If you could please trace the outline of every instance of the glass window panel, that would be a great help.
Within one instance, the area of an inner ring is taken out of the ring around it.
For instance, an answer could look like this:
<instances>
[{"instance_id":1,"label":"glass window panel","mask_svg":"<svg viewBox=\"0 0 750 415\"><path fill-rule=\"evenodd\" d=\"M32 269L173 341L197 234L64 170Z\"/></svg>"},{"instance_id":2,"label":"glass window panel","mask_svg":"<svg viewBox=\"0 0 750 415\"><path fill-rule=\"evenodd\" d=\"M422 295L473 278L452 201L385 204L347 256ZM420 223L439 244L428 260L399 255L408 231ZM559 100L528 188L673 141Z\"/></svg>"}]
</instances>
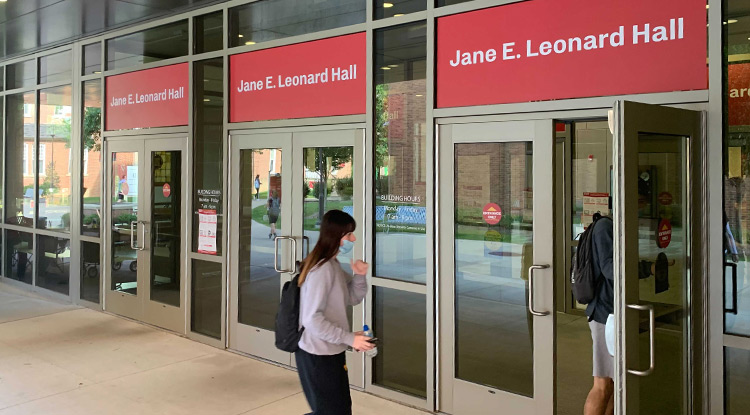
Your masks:
<instances>
[{"instance_id":1,"label":"glass window panel","mask_svg":"<svg viewBox=\"0 0 750 415\"><path fill-rule=\"evenodd\" d=\"M151 202L151 209L152 215L150 225L151 240L150 249L151 257L150 294L151 300L179 307L181 302L180 296L181 280L181 246L182 224L181 219L182 205L181 182L182 176L181 163L183 154L179 151L157 151L151 153L153 170L151 186L152 195Z\"/></svg>"},{"instance_id":2,"label":"glass window panel","mask_svg":"<svg viewBox=\"0 0 750 415\"><path fill-rule=\"evenodd\" d=\"M6 223L29 227L33 227L34 207L35 202L34 191L34 169L32 161L36 126L36 116L35 93L30 92L23 94L16 94L7 96L6 131L6 162L5 217Z\"/></svg>"},{"instance_id":3,"label":"glass window panel","mask_svg":"<svg viewBox=\"0 0 750 415\"><path fill-rule=\"evenodd\" d=\"M336 28L365 22L366 16L366 0L320 0L306 3L304 8L296 0L266 0L229 9L230 29L229 43L231 47L237 46L248 45Z\"/></svg>"},{"instance_id":4,"label":"glass window panel","mask_svg":"<svg viewBox=\"0 0 750 415\"><path fill-rule=\"evenodd\" d=\"M437 6L439 7L457 4L468 2L474 0L437 0Z\"/></svg>"},{"instance_id":5,"label":"glass window panel","mask_svg":"<svg viewBox=\"0 0 750 415\"><path fill-rule=\"evenodd\" d=\"M375 12L375 19L379 19L391 17L399 17L404 15L404 14L417 12L426 10L427 2L428 0L374 0Z\"/></svg>"},{"instance_id":6,"label":"glass window panel","mask_svg":"<svg viewBox=\"0 0 750 415\"><path fill-rule=\"evenodd\" d=\"M380 339L378 346L378 354L373 360L373 383L381 386L425 398L427 394L426 315L426 299L424 295L388 288L374 287L373 296L374 307L372 327L374 336Z\"/></svg>"},{"instance_id":7,"label":"glass window panel","mask_svg":"<svg viewBox=\"0 0 750 415\"><path fill-rule=\"evenodd\" d=\"M742 415L750 413L750 386L750 350L747 350L725 347L725 411L726 415Z\"/></svg>"},{"instance_id":8,"label":"glass window panel","mask_svg":"<svg viewBox=\"0 0 750 415\"><path fill-rule=\"evenodd\" d=\"M102 102L101 80L91 80L83 83L82 89L83 101L82 144L82 157L80 173L82 177L82 184L81 193L82 197L81 224L81 234L91 236L99 236L100 232L102 201L101 196L102 186L101 177L102 159L101 114Z\"/></svg>"},{"instance_id":9,"label":"glass window panel","mask_svg":"<svg viewBox=\"0 0 750 415\"><path fill-rule=\"evenodd\" d=\"M605 215L609 215L609 197L611 189L612 145L613 137L609 129L608 121L573 122L571 181L573 194L572 205L572 222L573 226L572 234L575 238L593 221L593 213L599 212Z\"/></svg>"},{"instance_id":10,"label":"glass window panel","mask_svg":"<svg viewBox=\"0 0 750 415\"><path fill-rule=\"evenodd\" d=\"M222 11L196 17L194 21L195 35L195 53L202 53L220 50L223 48L223 13Z\"/></svg>"},{"instance_id":11,"label":"glass window panel","mask_svg":"<svg viewBox=\"0 0 750 415\"><path fill-rule=\"evenodd\" d=\"M303 204L305 246L303 250L305 253L312 249L317 244L322 217L328 211L334 209L340 210L353 216L353 205L354 183L353 147L318 147L314 148L305 148L303 152L305 196ZM340 262L343 269L348 273L352 273L350 262L354 252L350 252L346 254L339 254L337 258Z\"/></svg>"},{"instance_id":12,"label":"glass window panel","mask_svg":"<svg viewBox=\"0 0 750 415\"><path fill-rule=\"evenodd\" d=\"M725 333L750 336L750 165L747 160L750 154L750 103L746 89L750 83L750 33L747 28L750 21L750 11L747 6L747 2L742 0L727 0L724 6L724 21L734 23L725 24L724 49L727 63L725 75L727 80L725 118L724 155L724 239L725 311Z\"/></svg>"},{"instance_id":13,"label":"glass window panel","mask_svg":"<svg viewBox=\"0 0 750 415\"><path fill-rule=\"evenodd\" d=\"M5 82L5 78L4 73L5 69L4 67L0 67L0 90L1 92L4 88Z\"/></svg>"},{"instance_id":14,"label":"glass window panel","mask_svg":"<svg viewBox=\"0 0 750 415\"><path fill-rule=\"evenodd\" d=\"M2 175L4 164L4 151L3 138L4 132L2 128L0 128L0 218L4 217L3 209L4 210L3 192L4 184L2 179ZM0 98L0 120L4 115L4 99Z\"/></svg>"},{"instance_id":15,"label":"glass window panel","mask_svg":"<svg viewBox=\"0 0 750 415\"><path fill-rule=\"evenodd\" d=\"M192 266L191 319L191 331L211 337L221 339L222 295L222 267L221 263L217 263L197 260L192 260Z\"/></svg>"},{"instance_id":16,"label":"glass window panel","mask_svg":"<svg viewBox=\"0 0 750 415\"><path fill-rule=\"evenodd\" d=\"M6 89L10 90L13 89L26 87L35 85L36 77L36 69L35 60L29 60L20 62L9 65L6 66Z\"/></svg>"},{"instance_id":17,"label":"glass window panel","mask_svg":"<svg viewBox=\"0 0 750 415\"><path fill-rule=\"evenodd\" d=\"M239 323L274 331L276 311L278 307L280 288L280 277L274 267L274 241L277 232L281 227L282 210L284 206L280 198L282 194L282 151L278 149L241 150L240 169L239 267L238 288ZM254 190L256 177L261 181L259 191Z\"/></svg>"},{"instance_id":18,"label":"glass window panel","mask_svg":"<svg viewBox=\"0 0 750 415\"><path fill-rule=\"evenodd\" d=\"M215 255L222 255L223 197L223 145L225 137L223 133L223 58L195 62L194 68L195 89L194 100L195 115L194 119L195 139L194 154L194 200L192 220L193 232L192 251ZM201 218L211 219L210 223L204 225L203 233L201 233Z\"/></svg>"},{"instance_id":19,"label":"glass window panel","mask_svg":"<svg viewBox=\"0 0 750 415\"><path fill-rule=\"evenodd\" d=\"M117 69L184 56L188 55L189 47L189 33L187 20L181 21L112 39L107 41L107 70Z\"/></svg>"},{"instance_id":20,"label":"glass window panel","mask_svg":"<svg viewBox=\"0 0 750 415\"><path fill-rule=\"evenodd\" d=\"M58 82L70 80L72 76L72 56L70 51L66 51L60 53L44 56L39 59L39 83L42 84L50 82Z\"/></svg>"},{"instance_id":21,"label":"glass window panel","mask_svg":"<svg viewBox=\"0 0 750 415\"><path fill-rule=\"evenodd\" d=\"M5 253L6 260L4 277L9 278L23 282L27 284L32 284L33 274L33 257L34 253L33 244L33 234L25 232L21 232L13 230L6 230L5 233L6 238Z\"/></svg>"},{"instance_id":22,"label":"glass window panel","mask_svg":"<svg viewBox=\"0 0 750 415\"><path fill-rule=\"evenodd\" d=\"M455 268L455 363L456 377L471 382L530 397L534 396L533 359L533 318L528 312L528 268L533 262L533 211L533 179L531 143L515 142L511 143L483 143L459 144L455 146L454 232ZM496 224L488 224L483 218L483 210L498 209L501 214Z\"/></svg>"},{"instance_id":23,"label":"glass window panel","mask_svg":"<svg viewBox=\"0 0 750 415\"><path fill-rule=\"evenodd\" d=\"M102 50L102 44L99 42L83 46L83 71L82 75L87 75L101 72Z\"/></svg>"},{"instance_id":24,"label":"glass window panel","mask_svg":"<svg viewBox=\"0 0 750 415\"><path fill-rule=\"evenodd\" d=\"M81 258L80 299L96 303L100 303L100 284L101 272L100 249L100 245L96 243L81 241Z\"/></svg>"},{"instance_id":25,"label":"glass window panel","mask_svg":"<svg viewBox=\"0 0 750 415\"><path fill-rule=\"evenodd\" d=\"M36 246L36 263L37 267L36 285L40 287L66 295L69 295L70 259L70 240L66 238L62 238L51 236L37 235Z\"/></svg>"},{"instance_id":26,"label":"glass window panel","mask_svg":"<svg viewBox=\"0 0 750 415\"><path fill-rule=\"evenodd\" d=\"M375 184L375 258L373 272L375 276L402 280L424 284L427 277L426 205L427 172L426 101L426 23L421 22L413 24L375 31Z\"/></svg>"},{"instance_id":27,"label":"glass window panel","mask_svg":"<svg viewBox=\"0 0 750 415\"><path fill-rule=\"evenodd\" d=\"M133 222L138 220L137 216L139 197L139 179L138 175L139 163L137 152L121 152L112 154L112 165L110 189L114 189L111 198L111 247L110 251L112 268L111 285L110 289L135 295L137 291L137 249L131 248L131 236L135 246L141 246L144 242L138 240L138 227ZM132 232L137 232L133 236Z\"/></svg>"},{"instance_id":28,"label":"glass window panel","mask_svg":"<svg viewBox=\"0 0 750 415\"><path fill-rule=\"evenodd\" d=\"M37 228L70 232L71 192L71 174L68 168L72 150L71 146L72 92L71 85L57 88L41 90L39 94L39 113L40 119L37 158L39 171L37 182L39 193Z\"/></svg>"}]
</instances>

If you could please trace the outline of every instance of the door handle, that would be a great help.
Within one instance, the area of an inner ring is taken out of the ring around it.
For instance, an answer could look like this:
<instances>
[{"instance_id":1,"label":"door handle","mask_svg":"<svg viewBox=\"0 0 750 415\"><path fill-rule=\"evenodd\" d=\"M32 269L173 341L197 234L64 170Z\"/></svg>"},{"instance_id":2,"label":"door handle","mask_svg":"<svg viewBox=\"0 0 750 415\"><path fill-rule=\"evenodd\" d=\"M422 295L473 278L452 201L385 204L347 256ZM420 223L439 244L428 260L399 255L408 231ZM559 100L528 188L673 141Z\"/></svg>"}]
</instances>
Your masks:
<instances>
[{"instance_id":1,"label":"door handle","mask_svg":"<svg viewBox=\"0 0 750 415\"><path fill-rule=\"evenodd\" d=\"M731 283L732 299L732 307L727 309L725 306L725 312L731 313L736 315L738 312L738 296L737 265L736 263L726 262L724 264L726 271L726 267L732 267L732 279Z\"/></svg>"},{"instance_id":2,"label":"door handle","mask_svg":"<svg viewBox=\"0 0 750 415\"><path fill-rule=\"evenodd\" d=\"M292 249L292 258L291 265L295 267L296 259L296 239L292 237L288 236L279 236L274 239L274 268L276 272L281 273L292 273L296 270L284 269L280 269L278 264L279 248L279 240L287 240L291 241Z\"/></svg>"},{"instance_id":3,"label":"door handle","mask_svg":"<svg viewBox=\"0 0 750 415\"><path fill-rule=\"evenodd\" d=\"M551 266L547 265L533 265L529 267L528 274L529 285L528 300L528 309L530 313L535 316L546 316L550 314L549 311L536 311L534 308L534 283L533 285L534 277L534 271L537 270L547 269Z\"/></svg>"},{"instance_id":4,"label":"door handle","mask_svg":"<svg viewBox=\"0 0 750 415\"><path fill-rule=\"evenodd\" d=\"M141 244L142 245L137 248L140 252L141 251L145 250L146 244L146 228L147 222L143 221L138 221L141 225L141 234L139 238L141 240Z\"/></svg>"},{"instance_id":5,"label":"door handle","mask_svg":"<svg viewBox=\"0 0 750 415\"><path fill-rule=\"evenodd\" d=\"M309 256L310 248L310 238L307 236L303 236L303 249L307 249L305 251L305 257ZM305 242L306 244L306 248L304 248Z\"/></svg>"},{"instance_id":6,"label":"door handle","mask_svg":"<svg viewBox=\"0 0 750 415\"><path fill-rule=\"evenodd\" d=\"M135 226L136 228L138 222L136 221L131 221L130 224L130 245L131 249L136 250L139 248L135 245L135 232L136 234Z\"/></svg>"},{"instance_id":7,"label":"door handle","mask_svg":"<svg viewBox=\"0 0 750 415\"><path fill-rule=\"evenodd\" d=\"M649 367L647 370L643 371L629 369L626 371L630 374L643 377L648 376L654 371L655 365L655 313L653 305L640 305L628 304L627 307L634 310L641 311L649 311Z\"/></svg>"}]
</instances>

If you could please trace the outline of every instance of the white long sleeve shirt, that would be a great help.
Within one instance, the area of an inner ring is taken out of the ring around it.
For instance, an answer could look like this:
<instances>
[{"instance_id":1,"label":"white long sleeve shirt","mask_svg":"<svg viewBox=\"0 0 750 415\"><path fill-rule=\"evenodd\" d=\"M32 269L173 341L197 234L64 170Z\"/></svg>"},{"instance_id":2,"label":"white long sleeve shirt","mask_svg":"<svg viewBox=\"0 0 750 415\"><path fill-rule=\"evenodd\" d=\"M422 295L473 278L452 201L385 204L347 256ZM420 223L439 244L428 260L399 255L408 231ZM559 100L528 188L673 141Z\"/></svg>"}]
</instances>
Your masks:
<instances>
[{"instance_id":1,"label":"white long sleeve shirt","mask_svg":"<svg viewBox=\"0 0 750 415\"><path fill-rule=\"evenodd\" d=\"M301 288L300 301L300 326L305 328L299 343L299 347L310 354L321 355L335 355L343 352L354 342L354 334L350 331L351 325L347 316L347 306L359 304L364 298L367 292L367 284L365 276L361 275L349 276L341 267L340 263L334 258L323 264L315 267L308 274Z\"/></svg>"}]
</instances>

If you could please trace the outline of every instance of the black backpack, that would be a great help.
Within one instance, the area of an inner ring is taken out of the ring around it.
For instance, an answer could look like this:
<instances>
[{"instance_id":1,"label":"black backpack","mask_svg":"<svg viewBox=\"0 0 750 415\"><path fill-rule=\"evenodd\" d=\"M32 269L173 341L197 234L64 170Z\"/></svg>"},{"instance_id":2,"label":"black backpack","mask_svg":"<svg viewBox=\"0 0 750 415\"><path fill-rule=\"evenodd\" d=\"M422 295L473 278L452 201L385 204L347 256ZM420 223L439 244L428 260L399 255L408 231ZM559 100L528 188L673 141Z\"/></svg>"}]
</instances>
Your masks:
<instances>
[{"instance_id":1,"label":"black backpack","mask_svg":"<svg viewBox=\"0 0 750 415\"><path fill-rule=\"evenodd\" d=\"M593 256L592 235L594 227L598 221L604 218L597 214L594 218L594 222L584 231L579 240L578 246L573 256L571 270L571 283L573 295L578 302L582 304L588 304L592 302L598 293L598 288L601 281L600 276L595 273L593 262Z\"/></svg>"},{"instance_id":2,"label":"black backpack","mask_svg":"<svg viewBox=\"0 0 750 415\"><path fill-rule=\"evenodd\" d=\"M298 344L304 330L299 328L300 298L300 288L298 284L300 266L299 268L299 261L296 265L296 271L291 281L285 283L283 287L279 307L276 315L275 328L275 344L278 349L291 353L295 352L299 349Z\"/></svg>"}]
</instances>

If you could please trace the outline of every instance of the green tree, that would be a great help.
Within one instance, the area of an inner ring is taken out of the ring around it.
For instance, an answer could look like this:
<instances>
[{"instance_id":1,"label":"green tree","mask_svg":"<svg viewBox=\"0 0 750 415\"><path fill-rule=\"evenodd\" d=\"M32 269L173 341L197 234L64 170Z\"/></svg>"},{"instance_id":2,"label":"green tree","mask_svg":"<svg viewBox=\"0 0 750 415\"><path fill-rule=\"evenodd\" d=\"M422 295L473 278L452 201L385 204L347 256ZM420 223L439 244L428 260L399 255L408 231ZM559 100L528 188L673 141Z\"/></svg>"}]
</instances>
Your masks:
<instances>
[{"instance_id":1,"label":"green tree","mask_svg":"<svg viewBox=\"0 0 750 415\"><path fill-rule=\"evenodd\" d=\"M101 108L97 107L86 107L85 110L83 126L83 142L84 148L90 151L101 152Z\"/></svg>"},{"instance_id":2,"label":"green tree","mask_svg":"<svg viewBox=\"0 0 750 415\"><path fill-rule=\"evenodd\" d=\"M40 187L45 195L49 194L50 189L55 189L59 188L60 182L60 178L55 169L55 162L51 162L47 164L46 170L46 174L44 180L40 186Z\"/></svg>"},{"instance_id":3,"label":"green tree","mask_svg":"<svg viewBox=\"0 0 750 415\"><path fill-rule=\"evenodd\" d=\"M353 151L351 147L319 147L321 148L307 150L314 152L314 157L305 157L305 166L308 170L316 172L320 175L320 183L325 184L320 186L319 205L319 219L321 219L325 211L325 206L327 195L327 186L329 178L333 170L344 164L351 162Z\"/></svg>"}]
</instances>

